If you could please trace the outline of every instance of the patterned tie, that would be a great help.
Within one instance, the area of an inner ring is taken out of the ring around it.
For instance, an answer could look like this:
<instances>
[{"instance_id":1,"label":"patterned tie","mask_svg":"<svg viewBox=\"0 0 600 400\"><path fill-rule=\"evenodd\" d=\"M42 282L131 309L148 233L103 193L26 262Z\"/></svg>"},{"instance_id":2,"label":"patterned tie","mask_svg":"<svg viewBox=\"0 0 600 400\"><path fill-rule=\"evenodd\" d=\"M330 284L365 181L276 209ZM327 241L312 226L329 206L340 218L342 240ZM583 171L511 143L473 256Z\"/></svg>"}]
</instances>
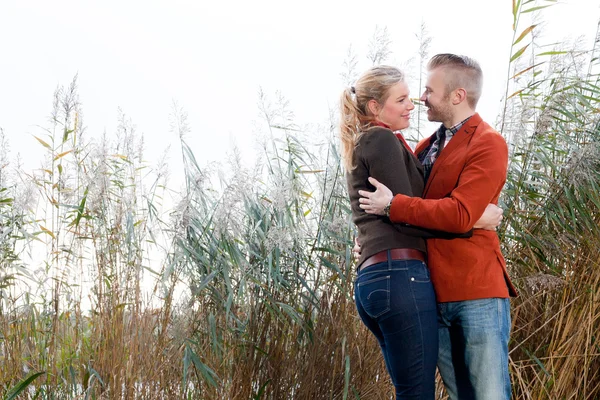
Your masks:
<instances>
[{"instance_id":1,"label":"patterned tie","mask_svg":"<svg viewBox=\"0 0 600 400\"><path fill-rule=\"evenodd\" d=\"M437 151L436 151L432 161L432 165L439 156L441 153L445 145L446 139L446 130L444 129L440 134L439 140L437 146L438 146Z\"/></svg>"},{"instance_id":2,"label":"patterned tie","mask_svg":"<svg viewBox=\"0 0 600 400\"><path fill-rule=\"evenodd\" d=\"M423 167L424 177L425 181L427 182L434 163L444 147L446 140L446 131L445 127L441 126L436 134L436 138L431 145L419 154L418 157L421 162Z\"/></svg>"}]
</instances>

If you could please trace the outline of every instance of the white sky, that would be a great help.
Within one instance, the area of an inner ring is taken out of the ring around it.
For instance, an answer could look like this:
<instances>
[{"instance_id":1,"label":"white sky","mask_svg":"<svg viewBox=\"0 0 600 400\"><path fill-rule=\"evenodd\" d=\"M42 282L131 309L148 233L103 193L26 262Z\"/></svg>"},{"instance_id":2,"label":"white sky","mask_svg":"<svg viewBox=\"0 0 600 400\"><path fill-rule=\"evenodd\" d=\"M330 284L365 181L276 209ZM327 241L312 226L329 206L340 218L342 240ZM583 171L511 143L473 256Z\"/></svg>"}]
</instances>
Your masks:
<instances>
[{"instance_id":1,"label":"white sky","mask_svg":"<svg viewBox=\"0 0 600 400\"><path fill-rule=\"evenodd\" d=\"M47 126L55 87L68 84L77 73L87 135L98 136L104 131L114 133L117 123L117 108L121 107L145 136L149 161L156 159L170 142L178 149L177 136L169 133L169 116L173 99L188 112L192 132L188 140L201 164L220 159L235 141L247 157L253 150L252 121L258 119L257 92L260 85L271 97L277 89L287 97L300 125L326 121L329 107L336 107L339 94L343 87L339 72L350 44L360 57L359 72L370 66L366 58L367 46L376 26L387 26L393 43L393 54L387 63L399 64L416 55L418 44L415 36L424 21L432 38L430 53L451 52L466 54L478 59L484 71L485 87L478 111L491 123L495 121L504 87L512 32L511 0L331 1L182 1L60 1L5 1L0 2L0 125L8 136L13 156L21 152L28 168L37 167L43 149L31 135L44 135L39 126ZM600 13L598 0L571 0L544 12L546 37L559 39L587 34L586 48L590 47ZM412 82L412 93L416 98L422 89Z\"/></svg>"}]
</instances>

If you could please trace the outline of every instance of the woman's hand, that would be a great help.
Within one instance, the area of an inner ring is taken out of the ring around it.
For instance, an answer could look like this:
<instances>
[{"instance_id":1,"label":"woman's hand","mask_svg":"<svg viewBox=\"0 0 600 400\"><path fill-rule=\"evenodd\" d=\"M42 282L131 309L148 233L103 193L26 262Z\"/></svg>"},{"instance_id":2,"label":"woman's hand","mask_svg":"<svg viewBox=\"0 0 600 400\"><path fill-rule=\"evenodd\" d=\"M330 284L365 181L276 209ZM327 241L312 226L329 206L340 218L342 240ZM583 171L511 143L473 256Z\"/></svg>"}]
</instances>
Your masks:
<instances>
[{"instance_id":1,"label":"woman's hand","mask_svg":"<svg viewBox=\"0 0 600 400\"><path fill-rule=\"evenodd\" d=\"M477 221L473 227L474 229L478 229L491 230L495 231L500 224L502 220L503 216L503 210L497 206L493 204L488 204L481 218Z\"/></svg>"},{"instance_id":2,"label":"woman's hand","mask_svg":"<svg viewBox=\"0 0 600 400\"><path fill-rule=\"evenodd\" d=\"M392 192L383 184L371 177L367 178L371 184L376 188L376 192L371 192L360 190L358 192L361 197L359 199L359 207L365 211L366 213L380 215L385 215L384 209L390 202L393 198Z\"/></svg>"},{"instance_id":3,"label":"woman's hand","mask_svg":"<svg viewBox=\"0 0 600 400\"><path fill-rule=\"evenodd\" d=\"M361 254L361 247L357 237L355 237L354 242L354 246L352 249L353 258L357 263L360 258Z\"/></svg>"}]
</instances>

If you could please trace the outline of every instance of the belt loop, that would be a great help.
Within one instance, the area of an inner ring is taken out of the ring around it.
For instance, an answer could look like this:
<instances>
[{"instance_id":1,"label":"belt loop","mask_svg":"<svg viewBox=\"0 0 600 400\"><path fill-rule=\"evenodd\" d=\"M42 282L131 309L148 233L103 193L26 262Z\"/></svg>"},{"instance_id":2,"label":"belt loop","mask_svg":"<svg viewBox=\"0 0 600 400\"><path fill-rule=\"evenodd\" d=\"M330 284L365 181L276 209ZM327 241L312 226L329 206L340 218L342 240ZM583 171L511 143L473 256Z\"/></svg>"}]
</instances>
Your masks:
<instances>
[{"instance_id":1,"label":"belt loop","mask_svg":"<svg viewBox=\"0 0 600 400\"><path fill-rule=\"evenodd\" d=\"M388 270L389 271L393 270L392 269L392 262L391 251L389 248L387 251Z\"/></svg>"}]
</instances>

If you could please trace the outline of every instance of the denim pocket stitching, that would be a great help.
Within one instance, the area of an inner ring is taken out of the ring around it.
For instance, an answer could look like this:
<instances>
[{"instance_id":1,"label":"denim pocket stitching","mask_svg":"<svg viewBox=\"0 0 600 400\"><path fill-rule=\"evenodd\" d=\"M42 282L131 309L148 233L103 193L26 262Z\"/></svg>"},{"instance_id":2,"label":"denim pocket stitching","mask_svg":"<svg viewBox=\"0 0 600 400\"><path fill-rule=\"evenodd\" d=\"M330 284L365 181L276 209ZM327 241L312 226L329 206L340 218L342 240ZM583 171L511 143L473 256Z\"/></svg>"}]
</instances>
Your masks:
<instances>
[{"instance_id":1,"label":"denim pocket stitching","mask_svg":"<svg viewBox=\"0 0 600 400\"><path fill-rule=\"evenodd\" d=\"M384 276L376 278L362 282L358 282L358 287L363 286L367 284L373 283L384 279L388 279L389 281L390 276L391 275L388 275ZM388 283L388 290L389 288L389 282Z\"/></svg>"},{"instance_id":2,"label":"denim pocket stitching","mask_svg":"<svg viewBox=\"0 0 600 400\"><path fill-rule=\"evenodd\" d=\"M371 294L378 291L382 291L387 293L386 306L383 310L376 314L371 314L367 309L363 303L363 307L366 313L372 318L377 318L390 311L391 308L390 303L390 281L391 275L388 275L380 277L363 282L359 282L357 285L360 287L368 284L380 281L386 279L386 285L387 289L377 289L371 292L367 296L366 300L369 300Z\"/></svg>"},{"instance_id":3,"label":"denim pocket stitching","mask_svg":"<svg viewBox=\"0 0 600 400\"><path fill-rule=\"evenodd\" d=\"M371 292L369 294L367 297L367 300L369 300L372 294L380 291L389 293L389 286L388 284L388 289L378 289Z\"/></svg>"}]
</instances>

